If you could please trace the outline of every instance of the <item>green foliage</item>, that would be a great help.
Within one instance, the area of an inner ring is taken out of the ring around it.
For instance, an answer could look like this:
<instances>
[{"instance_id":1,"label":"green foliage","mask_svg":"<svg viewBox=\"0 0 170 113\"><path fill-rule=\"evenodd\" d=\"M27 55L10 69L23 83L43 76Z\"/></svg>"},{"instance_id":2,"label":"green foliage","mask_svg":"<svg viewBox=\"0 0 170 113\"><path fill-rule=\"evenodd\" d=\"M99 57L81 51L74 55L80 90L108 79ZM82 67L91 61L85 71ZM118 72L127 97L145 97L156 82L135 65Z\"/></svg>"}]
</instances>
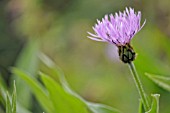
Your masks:
<instances>
[{"instance_id":1,"label":"green foliage","mask_svg":"<svg viewBox=\"0 0 170 113\"><path fill-rule=\"evenodd\" d=\"M6 113L16 113L16 95L17 97L16 93L16 89L15 82L14 83L14 87L12 97L12 103L9 101L11 100L8 92L6 94Z\"/></svg>"},{"instance_id":2,"label":"green foliage","mask_svg":"<svg viewBox=\"0 0 170 113\"><path fill-rule=\"evenodd\" d=\"M61 83L66 92L67 92L72 95L78 98L83 101L90 110L94 113L120 113L120 111L116 110L116 109L106 105L97 103L92 103L85 100L75 92L71 89L65 78L64 74L60 68L54 64L52 60L48 58L45 54L41 53L40 57L39 55L40 59L46 67L48 69L53 73L52 76L54 79L58 79L56 78L59 77Z\"/></svg>"},{"instance_id":3,"label":"green foliage","mask_svg":"<svg viewBox=\"0 0 170 113\"><path fill-rule=\"evenodd\" d=\"M87 102L86 103L91 111L93 111L93 113L122 113L116 109L113 108L109 106L102 104L95 103Z\"/></svg>"},{"instance_id":4,"label":"green foliage","mask_svg":"<svg viewBox=\"0 0 170 113\"><path fill-rule=\"evenodd\" d=\"M30 39L22 51L16 63L16 67L25 71L25 72L29 72L31 77L36 75L37 68L38 70L38 59L37 55L38 57L39 48L39 44L38 40L34 39ZM26 108L29 108L30 107L31 99L31 94L29 89L28 89L26 84L17 76L12 76L16 81L16 87L18 88L17 93L18 97L21 97L19 98L18 99L19 103Z\"/></svg>"},{"instance_id":5,"label":"green foliage","mask_svg":"<svg viewBox=\"0 0 170 113\"><path fill-rule=\"evenodd\" d=\"M151 74L147 73L145 73L146 76L155 83L162 88L170 92L170 77L166 77L158 75Z\"/></svg>"},{"instance_id":6,"label":"green foliage","mask_svg":"<svg viewBox=\"0 0 170 113\"><path fill-rule=\"evenodd\" d=\"M14 88L12 96L12 113L16 113L16 109L17 97L16 91L15 80L14 83Z\"/></svg>"},{"instance_id":7,"label":"green foliage","mask_svg":"<svg viewBox=\"0 0 170 113\"><path fill-rule=\"evenodd\" d=\"M5 92L6 86L3 79L1 78L1 74L0 77L0 101L4 106L5 104L6 100L5 102L5 97L6 93Z\"/></svg>"},{"instance_id":8,"label":"green foliage","mask_svg":"<svg viewBox=\"0 0 170 113\"><path fill-rule=\"evenodd\" d=\"M15 75L17 75L25 81L29 86L31 90L36 97L41 106L43 107L46 112L51 113L57 112L60 113L84 113L92 113L90 112L97 113L120 113L119 111L109 106L104 105L102 104L92 103L85 100L73 91L69 86L60 68L56 67L52 64L54 64L50 59L46 60L48 59L44 60L49 62L47 66L53 74L50 76L47 75L41 72L40 75L42 81L45 86L45 87L34 78L22 71L16 68L13 68L12 71ZM55 80L58 78L60 80L61 84L61 85ZM48 58L44 54L43 58ZM46 65L47 63L47 62L45 63Z\"/></svg>"},{"instance_id":9,"label":"green foliage","mask_svg":"<svg viewBox=\"0 0 170 113\"><path fill-rule=\"evenodd\" d=\"M12 72L16 75L17 75L28 84L31 90L34 94L42 107L44 108L46 112L51 113L55 112L54 111L54 106L53 106L51 101L50 100L48 96L48 94L41 84L35 79L29 75L20 70L16 68L13 68Z\"/></svg>"},{"instance_id":10,"label":"green foliage","mask_svg":"<svg viewBox=\"0 0 170 113\"><path fill-rule=\"evenodd\" d=\"M144 109L141 98L140 100L139 103L140 101L139 106L138 113L145 113Z\"/></svg>"},{"instance_id":11,"label":"green foliage","mask_svg":"<svg viewBox=\"0 0 170 113\"><path fill-rule=\"evenodd\" d=\"M12 113L12 109L10 101L8 92L7 91L6 98L6 113Z\"/></svg>"},{"instance_id":12,"label":"green foliage","mask_svg":"<svg viewBox=\"0 0 170 113\"><path fill-rule=\"evenodd\" d=\"M48 91L49 92L45 92L45 90L38 81L35 80L26 74L22 71L18 69L14 68L13 69L13 73L19 76L28 83L31 88L31 89L37 98L39 102L46 111L46 112L51 113L57 112L62 113L69 113L71 111L75 113L79 113L80 112L84 113L88 113L86 109L86 107L83 102L82 102L78 99L75 97L68 94L53 80L49 77L44 74L41 74L41 76L42 80L46 87Z\"/></svg>"},{"instance_id":13,"label":"green foliage","mask_svg":"<svg viewBox=\"0 0 170 113\"><path fill-rule=\"evenodd\" d=\"M145 72L167 74L169 71L170 51L169 42L169 15L170 10L169 5L170 1L168 0L154 2L154 0L135 1L119 0L110 0L106 1L102 0L15 0L7 1L3 0L0 3L0 41L0 57L0 70L5 78L0 81L0 106L0 112L4 110L6 95L6 90L12 91L9 88L11 83L9 73L3 73L2 71L7 69L15 63L17 68L23 70L24 74L31 77L22 79L21 77L13 76L16 81L18 96L17 109L18 113L25 113L27 108L28 109L34 110L39 107L31 107L36 105L33 100L30 90L31 90L45 111L50 111L54 113L55 109L52 102L47 102L51 99L48 98L48 89L39 82L36 78L38 67L37 55L39 55L39 46L36 40L32 40L38 37L41 41L42 50L53 58L64 70L67 74L68 79L72 87L78 92L90 100L93 100L106 103L112 106L114 105L123 110L131 113L135 113L138 105L136 100L138 94L129 80L129 70L126 69L127 67L118 62L114 55L118 54L112 49L104 44L96 43L86 38L88 31L92 30L91 28L97 18L100 20L103 15L107 13L110 14L124 9L124 6L133 6L136 10L141 10L142 14L142 18L147 20L147 21L143 29L133 38L132 43L134 45L134 49L138 54L135 63L140 74L141 75ZM51 70L47 67L40 71L44 73L53 79L57 84L61 84L62 89L66 92L74 96L82 101L87 105L84 99L72 90L65 81L62 71L58 67L54 66ZM148 93L159 92L158 90L145 76L140 76L145 89ZM168 78L167 80L157 77L151 77L151 80L166 90L170 91ZM162 113L169 113L169 109L168 105L170 105L170 96L167 96L166 99L162 99ZM25 38L31 39L21 52L20 51L21 47L18 42L22 43ZM164 96L168 92L161 92ZM127 102L131 102L128 104L121 104ZM16 60L19 51L20 55ZM30 89L27 87L29 83ZM103 54L106 52L110 54ZM52 103L48 105L45 103ZM91 45L92 43L97 45ZM49 73L46 72L47 69Z\"/></svg>"},{"instance_id":14,"label":"green foliage","mask_svg":"<svg viewBox=\"0 0 170 113\"><path fill-rule=\"evenodd\" d=\"M42 80L46 87L49 93L50 99L52 102L54 106L55 110L55 112L62 113L71 113L69 112L74 113L88 113L87 109L84 103L77 98L72 95L69 94L65 92L63 88L56 82L52 79L46 75L42 73L40 74L42 79Z\"/></svg>"},{"instance_id":15,"label":"green foliage","mask_svg":"<svg viewBox=\"0 0 170 113\"><path fill-rule=\"evenodd\" d=\"M152 104L151 109L147 112L145 113L159 113L159 100L160 94L153 94L151 95L152 97Z\"/></svg>"},{"instance_id":16,"label":"green foliage","mask_svg":"<svg viewBox=\"0 0 170 113\"><path fill-rule=\"evenodd\" d=\"M152 96L152 102L151 107L149 111L145 112L143 106L142 102L140 99L139 109L138 113L159 113L159 100L160 94L154 94L150 95Z\"/></svg>"}]
</instances>

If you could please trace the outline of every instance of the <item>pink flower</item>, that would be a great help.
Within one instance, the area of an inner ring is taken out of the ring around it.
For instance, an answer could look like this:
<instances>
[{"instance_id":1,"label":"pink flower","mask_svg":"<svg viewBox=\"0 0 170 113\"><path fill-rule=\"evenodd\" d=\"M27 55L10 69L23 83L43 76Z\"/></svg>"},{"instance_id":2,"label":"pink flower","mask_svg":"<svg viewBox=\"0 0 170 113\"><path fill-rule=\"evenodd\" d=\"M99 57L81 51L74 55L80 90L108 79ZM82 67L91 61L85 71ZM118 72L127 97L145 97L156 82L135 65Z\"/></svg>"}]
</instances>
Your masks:
<instances>
[{"instance_id":1,"label":"pink flower","mask_svg":"<svg viewBox=\"0 0 170 113\"><path fill-rule=\"evenodd\" d=\"M96 41L108 42L116 45L117 46L123 46L127 44L130 44L131 39L133 38L135 34L141 30L141 28L145 25L146 19L144 22L141 27L141 24L140 26L141 18L141 13L139 10L137 13L131 8L126 8L126 10L122 13L123 12L115 13L115 15L114 17L111 13L108 17L108 15L105 15L104 19L103 17L102 20L103 21L97 20L97 24L93 27L94 32L95 30L95 34L93 34L89 32L88 33L90 36L87 37L89 38Z\"/></svg>"}]
</instances>

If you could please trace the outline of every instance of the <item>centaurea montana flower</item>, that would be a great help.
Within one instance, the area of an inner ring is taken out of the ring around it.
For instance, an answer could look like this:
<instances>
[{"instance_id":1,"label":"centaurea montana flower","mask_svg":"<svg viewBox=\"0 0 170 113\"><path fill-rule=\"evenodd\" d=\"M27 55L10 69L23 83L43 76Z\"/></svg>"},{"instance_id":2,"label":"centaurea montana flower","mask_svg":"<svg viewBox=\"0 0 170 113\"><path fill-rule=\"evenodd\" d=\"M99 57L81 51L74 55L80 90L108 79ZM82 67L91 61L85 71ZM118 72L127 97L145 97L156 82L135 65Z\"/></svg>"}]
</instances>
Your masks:
<instances>
[{"instance_id":1,"label":"centaurea montana flower","mask_svg":"<svg viewBox=\"0 0 170 113\"><path fill-rule=\"evenodd\" d=\"M96 41L108 42L112 44L115 44L119 49L119 56L121 60L125 63L128 63L134 60L135 58L135 53L133 49L130 45L130 42L131 40L137 32L139 32L144 25L146 21L145 20L142 26L140 25L141 17L141 13L139 10L137 13L131 8L125 8L127 9L123 12L115 13L115 15L114 17L111 13L109 16L107 15L101 20L103 21L101 21L97 19L97 23L93 28L94 32L95 30L95 34L88 32L88 34L91 35L87 37L89 38Z\"/></svg>"}]
</instances>

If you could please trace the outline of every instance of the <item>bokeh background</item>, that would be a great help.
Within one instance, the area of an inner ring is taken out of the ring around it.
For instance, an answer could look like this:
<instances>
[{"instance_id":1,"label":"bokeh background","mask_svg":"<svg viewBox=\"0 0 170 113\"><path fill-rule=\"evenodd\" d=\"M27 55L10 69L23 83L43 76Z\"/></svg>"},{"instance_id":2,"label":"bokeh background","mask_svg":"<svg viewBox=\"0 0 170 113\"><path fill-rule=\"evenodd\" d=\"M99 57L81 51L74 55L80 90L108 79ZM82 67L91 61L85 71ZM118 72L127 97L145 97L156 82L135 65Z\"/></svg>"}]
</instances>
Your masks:
<instances>
[{"instance_id":1,"label":"bokeh background","mask_svg":"<svg viewBox=\"0 0 170 113\"><path fill-rule=\"evenodd\" d=\"M86 100L103 103L119 109L125 113L136 113L138 110L139 96L129 70L128 66L119 61L116 47L105 43L97 42L91 40L87 38L87 31L93 32L91 27L96 23L96 19L101 19L106 14L114 13L125 9L125 7L133 7L136 11L140 10L142 13L142 23L146 18L146 24L142 30L133 38L132 43L135 50L138 54L135 64L145 89L148 95L152 93L161 93L160 104L160 109L161 113L169 113L170 111L169 104L170 106L170 93L160 88L152 82L145 76L145 72L170 76L170 1L168 0L0 0L0 65L1 77L6 85L10 88L12 81L12 75L10 71L10 67L18 65L21 53L23 55L23 49L26 45L33 49L35 53L32 55L38 54L38 50L43 52L56 62L56 64L62 68L71 87ZM36 101L35 97L33 95L31 99L35 101L28 108L35 113L39 113L43 111ZM27 56L26 54L22 61L28 62L30 66L33 73L39 70L33 65L36 62L27 60ZM17 91L22 90L22 88L17 88ZM5 108L1 107L1 112ZM26 70L28 65L26 65L25 68Z\"/></svg>"}]
</instances>

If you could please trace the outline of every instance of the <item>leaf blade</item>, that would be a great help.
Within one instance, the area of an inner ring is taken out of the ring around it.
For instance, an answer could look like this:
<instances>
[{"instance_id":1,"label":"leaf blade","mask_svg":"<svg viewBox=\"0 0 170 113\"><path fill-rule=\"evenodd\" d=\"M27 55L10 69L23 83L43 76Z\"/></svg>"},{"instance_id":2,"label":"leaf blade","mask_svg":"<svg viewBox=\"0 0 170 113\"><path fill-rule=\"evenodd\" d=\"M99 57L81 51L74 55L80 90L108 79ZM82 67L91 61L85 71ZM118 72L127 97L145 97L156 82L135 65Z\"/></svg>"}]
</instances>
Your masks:
<instances>
[{"instance_id":1,"label":"leaf blade","mask_svg":"<svg viewBox=\"0 0 170 113\"><path fill-rule=\"evenodd\" d=\"M6 113L12 113L12 109L10 99L8 91L6 94Z\"/></svg>"},{"instance_id":2,"label":"leaf blade","mask_svg":"<svg viewBox=\"0 0 170 113\"><path fill-rule=\"evenodd\" d=\"M30 87L32 91L35 95L41 106L49 113L53 113L54 111L53 105L52 104L49 100L49 98L47 94L47 92L45 92L44 88L41 86L42 85L37 82L39 81L36 81L33 77L29 76L22 71L16 68L14 68L13 67L12 72L22 78Z\"/></svg>"},{"instance_id":3,"label":"leaf blade","mask_svg":"<svg viewBox=\"0 0 170 113\"><path fill-rule=\"evenodd\" d=\"M140 98L139 106L138 113L145 113L142 101Z\"/></svg>"},{"instance_id":4,"label":"leaf blade","mask_svg":"<svg viewBox=\"0 0 170 113\"><path fill-rule=\"evenodd\" d=\"M87 103L89 108L90 108L91 111L93 111L93 113L122 113L116 109L106 105L102 104L94 103L89 102Z\"/></svg>"},{"instance_id":5,"label":"leaf blade","mask_svg":"<svg viewBox=\"0 0 170 113\"><path fill-rule=\"evenodd\" d=\"M40 73L40 75L42 79L42 80L49 92L50 98L52 101L55 107L55 112L62 113L88 113L87 109L84 103L82 102L77 98L65 92L62 88L58 83L48 76L42 73ZM67 104L67 106L64 105Z\"/></svg>"},{"instance_id":6,"label":"leaf blade","mask_svg":"<svg viewBox=\"0 0 170 113\"><path fill-rule=\"evenodd\" d=\"M16 104L17 98L16 100L17 96L16 93L16 89L15 80L14 83L13 87L14 89L13 88L12 101L12 113L16 113Z\"/></svg>"},{"instance_id":7,"label":"leaf blade","mask_svg":"<svg viewBox=\"0 0 170 113\"><path fill-rule=\"evenodd\" d=\"M153 100L152 99L152 104L151 109L147 112L145 113L159 113L159 100L160 94L153 94L151 95Z\"/></svg>"},{"instance_id":8,"label":"leaf blade","mask_svg":"<svg viewBox=\"0 0 170 113\"><path fill-rule=\"evenodd\" d=\"M39 57L42 62L46 67L46 69L47 67L49 71L53 73L51 76L56 79L60 78L59 79L65 91L79 99L86 104L86 105L89 109L91 111L94 113L121 113L121 112L114 108L109 106L97 103L93 103L89 102L84 99L74 91L71 89L66 79L65 80L65 76L63 72L60 67L59 67L49 58L45 54L41 53Z\"/></svg>"},{"instance_id":9,"label":"leaf blade","mask_svg":"<svg viewBox=\"0 0 170 113\"><path fill-rule=\"evenodd\" d=\"M151 74L147 73L145 73L146 76L156 84L162 88L170 92L170 77L166 77L158 75Z\"/></svg>"},{"instance_id":10,"label":"leaf blade","mask_svg":"<svg viewBox=\"0 0 170 113\"><path fill-rule=\"evenodd\" d=\"M36 74L36 73L38 66L39 61L38 60L38 56L37 58L39 51L39 40L32 38L30 38L21 52L16 62L15 67L16 67L25 71L31 74L30 76L35 76ZM30 89L28 89L26 84L17 76L13 75L15 76L12 76L14 81L15 79L16 81L16 87L18 88L17 93L18 97L21 97L17 99L20 104L26 108L29 108L30 106L31 94Z\"/></svg>"}]
</instances>

